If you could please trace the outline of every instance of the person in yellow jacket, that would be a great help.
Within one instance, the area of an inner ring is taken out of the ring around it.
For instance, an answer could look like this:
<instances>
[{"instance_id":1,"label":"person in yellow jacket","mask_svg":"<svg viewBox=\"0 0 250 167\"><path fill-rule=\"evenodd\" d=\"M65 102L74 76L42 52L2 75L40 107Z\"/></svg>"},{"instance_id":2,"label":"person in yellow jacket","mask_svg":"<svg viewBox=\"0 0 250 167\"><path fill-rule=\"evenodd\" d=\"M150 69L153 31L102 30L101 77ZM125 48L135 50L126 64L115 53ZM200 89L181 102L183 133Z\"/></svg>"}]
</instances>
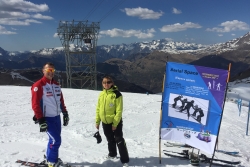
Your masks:
<instances>
[{"instance_id":1,"label":"person in yellow jacket","mask_svg":"<svg viewBox=\"0 0 250 167\"><path fill-rule=\"evenodd\" d=\"M128 152L125 141L123 137L123 133L122 129L123 123L122 119L123 105L123 99L122 95L118 89L118 88L114 83L113 79L109 76L105 76L102 81L103 91L100 93L96 109L96 128L99 130L100 123L102 122L103 130L107 140L108 144L108 149L109 153L107 157L109 159L111 159L116 158L117 154L117 150L116 145L117 145L119 152L120 156L120 160L124 166L128 166L129 158Z\"/></svg>"}]
</instances>

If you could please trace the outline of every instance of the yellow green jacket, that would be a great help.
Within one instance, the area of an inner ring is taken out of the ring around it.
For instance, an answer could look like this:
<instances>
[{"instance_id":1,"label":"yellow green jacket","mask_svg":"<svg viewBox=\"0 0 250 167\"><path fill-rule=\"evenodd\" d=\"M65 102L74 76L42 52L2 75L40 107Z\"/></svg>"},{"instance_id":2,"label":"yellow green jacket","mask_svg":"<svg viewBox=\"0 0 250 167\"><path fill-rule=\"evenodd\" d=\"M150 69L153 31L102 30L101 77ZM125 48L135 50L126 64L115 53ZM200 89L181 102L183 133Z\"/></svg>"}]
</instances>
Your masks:
<instances>
[{"instance_id":1,"label":"yellow green jacket","mask_svg":"<svg viewBox=\"0 0 250 167\"><path fill-rule=\"evenodd\" d=\"M122 95L119 91L117 87L118 86L113 86L108 90L103 89L99 96L97 105L96 110L96 124L99 125L101 121L106 124L111 124L112 122L112 126L117 127L117 126L120 121L122 117L123 105L123 100Z\"/></svg>"}]
</instances>

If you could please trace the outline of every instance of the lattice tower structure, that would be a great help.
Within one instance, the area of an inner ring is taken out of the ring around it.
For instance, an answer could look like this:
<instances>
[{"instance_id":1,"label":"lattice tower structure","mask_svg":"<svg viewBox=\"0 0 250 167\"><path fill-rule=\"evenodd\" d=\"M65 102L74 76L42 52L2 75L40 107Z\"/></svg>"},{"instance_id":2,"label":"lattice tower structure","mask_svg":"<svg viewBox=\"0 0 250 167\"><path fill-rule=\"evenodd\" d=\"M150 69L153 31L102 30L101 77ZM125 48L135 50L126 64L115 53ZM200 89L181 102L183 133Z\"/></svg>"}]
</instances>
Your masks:
<instances>
[{"instance_id":1,"label":"lattice tower structure","mask_svg":"<svg viewBox=\"0 0 250 167\"><path fill-rule=\"evenodd\" d=\"M96 54L96 50L98 37L100 26L99 22L80 21L76 21L60 21L59 26L57 29L57 32L65 52L66 68L67 83L67 87L72 88L78 88L83 89L81 88L97 90L97 85Z\"/></svg>"}]
</instances>

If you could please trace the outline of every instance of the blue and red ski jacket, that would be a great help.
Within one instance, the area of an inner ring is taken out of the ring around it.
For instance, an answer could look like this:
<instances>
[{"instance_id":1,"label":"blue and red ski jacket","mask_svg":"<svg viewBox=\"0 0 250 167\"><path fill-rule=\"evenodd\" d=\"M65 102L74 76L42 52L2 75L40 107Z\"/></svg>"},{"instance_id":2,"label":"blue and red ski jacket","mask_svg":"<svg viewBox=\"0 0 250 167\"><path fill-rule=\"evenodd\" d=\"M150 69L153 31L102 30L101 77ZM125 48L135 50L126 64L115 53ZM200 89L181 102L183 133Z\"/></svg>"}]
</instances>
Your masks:
<instances>
[{"instance_id":1,"label":"blue and red ski jacket","mask_svg":"<svg viewBox=\"0 0 250 167\"><path fill-rule=\"evenodd\" d=\"M64 103L63 94L62 94L60 85L55 81L53 80L49 80L45 77L43 77L32 85L31 89L32 97L32 108L37 119L39 119L43 117L54 117L58 115L62 112L67 112L66 107Z\"/></svg>"}]
</instances>

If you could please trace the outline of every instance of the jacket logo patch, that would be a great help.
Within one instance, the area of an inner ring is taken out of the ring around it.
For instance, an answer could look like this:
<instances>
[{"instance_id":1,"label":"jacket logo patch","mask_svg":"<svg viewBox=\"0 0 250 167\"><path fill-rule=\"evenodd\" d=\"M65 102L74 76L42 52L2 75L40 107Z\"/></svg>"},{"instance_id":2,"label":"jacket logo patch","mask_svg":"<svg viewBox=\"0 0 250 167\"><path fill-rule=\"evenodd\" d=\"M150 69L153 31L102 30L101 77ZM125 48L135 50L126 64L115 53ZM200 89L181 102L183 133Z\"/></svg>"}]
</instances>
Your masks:
<instances>
[{"instance_id":1,"label":"jacket logo patch","mask_svg":"<svg viewBox=\"0 0 250 167\"><path fill-rule=\"evenodd\" d=\"M46 96L52 96L54 95L50 92L47 92Z\"/></svg>"},{"instance_id":2,"label":"jacket logo patch","mask_svg":"<svg viewBox=\"0 0 250 167\"><path fill-rule=\"evenodd\" d=\"M34 90L36 93L38 91L38 87L34 87L33 91Z\"/></svg>"},{"instance_id":3,"label":"jacket logo patch","mask_svg":"<svg viewBox=\"0 0 250 167\"><path fill-rule=\"evenodd\" d=\"M109 107L113 107L114 105L115 104L111 103L110 102Z\"/></svg>"}]
</instances>

